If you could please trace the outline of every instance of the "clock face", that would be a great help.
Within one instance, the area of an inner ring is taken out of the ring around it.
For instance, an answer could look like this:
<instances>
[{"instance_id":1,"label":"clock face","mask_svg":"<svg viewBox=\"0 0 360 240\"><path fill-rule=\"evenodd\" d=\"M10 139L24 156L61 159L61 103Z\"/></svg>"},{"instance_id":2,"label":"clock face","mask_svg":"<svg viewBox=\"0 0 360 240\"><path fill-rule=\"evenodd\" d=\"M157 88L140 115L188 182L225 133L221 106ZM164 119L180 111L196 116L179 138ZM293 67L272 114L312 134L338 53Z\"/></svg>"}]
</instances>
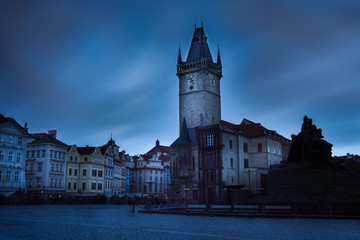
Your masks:
<instances>
[{"instance_id":1,"label":"clock face","mask_svg":"<svg viewBox=\"0 0 360 240\"><path fill-rule=\"evenodd\" d=\"M187 81L189 85L191 85L195 84L196 80L196 76L194 75L188 75L187 77Z\"/></svg>"},{"instance_id":2,"label":"clock face","mask_svg":"<svg viewBox=\"0 0 360 240\"><path fill-rule=\"evenodd\" d=\"M216 84L216 80L214 76L210 76L210 80L209 78L210 82L210 84L213 86L217 85Z\"/></svg>"}]
</instances>

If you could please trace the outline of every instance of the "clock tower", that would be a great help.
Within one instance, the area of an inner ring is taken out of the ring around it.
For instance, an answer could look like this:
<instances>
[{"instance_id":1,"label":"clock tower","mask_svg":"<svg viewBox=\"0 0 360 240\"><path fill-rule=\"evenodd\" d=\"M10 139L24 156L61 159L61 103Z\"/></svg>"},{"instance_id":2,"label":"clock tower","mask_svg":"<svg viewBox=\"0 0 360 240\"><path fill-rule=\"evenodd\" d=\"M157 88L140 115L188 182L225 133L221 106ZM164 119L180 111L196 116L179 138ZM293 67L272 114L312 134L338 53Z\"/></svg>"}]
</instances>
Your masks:
<instances>
[{"instance_id":1,"label":"clock tower","mask_svg":"<svg viewBox=\"0 0 360 240\"><path fill-rule=\"evenodd\" d=\"M179 48L177 67L177 75L179 79L179 118L180 128L183 121L185 119L188 128L194 128L200 126L206 126L219 124L221 119L220 88L220 80L222 76L222 68L219 50L218 53L217 63L214 63L210 52L203 26L196 28L192 39L191 44L186 61L182 61L181 52Z\"/></svg>"}]
</instances>

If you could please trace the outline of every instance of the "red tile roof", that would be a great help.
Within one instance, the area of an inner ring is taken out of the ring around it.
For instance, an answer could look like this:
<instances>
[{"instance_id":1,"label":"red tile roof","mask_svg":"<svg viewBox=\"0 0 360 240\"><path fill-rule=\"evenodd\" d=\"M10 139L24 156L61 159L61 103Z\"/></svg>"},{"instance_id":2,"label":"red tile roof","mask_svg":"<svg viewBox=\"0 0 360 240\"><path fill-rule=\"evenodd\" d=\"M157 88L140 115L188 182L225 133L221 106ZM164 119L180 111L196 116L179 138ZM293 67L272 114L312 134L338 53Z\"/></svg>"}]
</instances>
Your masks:
<instances>
[{"instance_id":1,"label":"red tile roof","mask_svg":"<svg viewBox=\"0 0 360 240\"><path fill-rule=\"evenodd\" d=\"M30 144L46 143L50 143L59 145L69 147L68 145L47 134L45 133L35 133L31 135L37 140L32 141Z\"/></svg>"},{"instance_id":2,"label":"red tile roof","mask_svg":"<svg viewBox=\"0 0 360 240\"><path fill-rule=\"evenodd\" d=\"M235 124L222 120L220 122L229 128L236 133L249 137L253 137L270 136L277 138L284 141L288 142L291 141L272 130L270 130L264 127L259 123L256 123L244 118L241 124Z\"/></svg>"}]
</instances>

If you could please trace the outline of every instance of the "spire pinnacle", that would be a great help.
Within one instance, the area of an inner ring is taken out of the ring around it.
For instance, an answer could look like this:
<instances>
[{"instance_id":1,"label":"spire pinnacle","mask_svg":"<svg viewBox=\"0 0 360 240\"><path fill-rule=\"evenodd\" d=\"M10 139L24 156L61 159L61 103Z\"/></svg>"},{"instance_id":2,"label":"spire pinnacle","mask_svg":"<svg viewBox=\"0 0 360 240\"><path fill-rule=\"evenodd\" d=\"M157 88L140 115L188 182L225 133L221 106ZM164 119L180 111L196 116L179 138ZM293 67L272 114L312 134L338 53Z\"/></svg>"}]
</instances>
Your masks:
<instances>
[{"instance_id":1,"label":"spire pinnacle","mask_svg":"<svg viewBox=\"0 0 360 240\"><path fill-rule=\"evenodd\" d=\"M203 27L203 16L201 16L201 27Z\"/></svg>"},{"instance_id":2,"label":"spire pinnacle","mask_svg":"<svg viewBox=\"0 0 360 240\"><path fill-rule=\"evenodd\" d=\"M179 44L179 48L178 57L177 64L181 64L182 62L181 52L180 45L180 41Z\"/></svg>"},{"instance_id":3,"label":"spire pinnacle","mask_svg":"<svg viewBox=\"0 0 360 240\"><path fill-rule=\"evenodd\" d=\"M221 61L220 52L219 43L218 45L218 52L217 61L217 65L222 66Z\"/></svg>"}]
</instances>

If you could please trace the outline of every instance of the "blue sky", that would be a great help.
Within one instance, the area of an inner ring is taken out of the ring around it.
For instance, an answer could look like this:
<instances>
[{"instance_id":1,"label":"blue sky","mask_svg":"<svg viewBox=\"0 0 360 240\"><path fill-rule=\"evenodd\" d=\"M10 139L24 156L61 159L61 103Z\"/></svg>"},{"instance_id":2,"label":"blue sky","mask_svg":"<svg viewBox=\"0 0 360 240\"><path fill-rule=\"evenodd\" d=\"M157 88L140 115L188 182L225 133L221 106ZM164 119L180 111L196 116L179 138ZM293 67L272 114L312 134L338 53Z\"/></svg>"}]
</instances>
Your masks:
<instances>
[{"instance_id":1,"label":"blue sky","mask_svg":"<svg viewBox=\"0 0 360 240\"><path fill-rule=\"evenodd\" d=\"M215 59L218 43L220 47L224 75L221 82L222 119L239 124L243 118L258 122L288 138L300 131L303 116L307 114L322 131L326 140L333 144L333 154L360 153L360 66L360 3L356 1L166 1L20 1L0 1L0 111L3 115L12 117L21 124L27 122L31 133L57 129L59 139L68 144L87 145L102 145L108 141L111 133L119 146L130 154L143 153L153 147L157 138L164 145L169 145L178 137L178 80L175 74L178 48L180 41L182 56L186 58L194 28L194 19L204 17L204 26L212 54Z\"/></svg>"}]
</instances>

